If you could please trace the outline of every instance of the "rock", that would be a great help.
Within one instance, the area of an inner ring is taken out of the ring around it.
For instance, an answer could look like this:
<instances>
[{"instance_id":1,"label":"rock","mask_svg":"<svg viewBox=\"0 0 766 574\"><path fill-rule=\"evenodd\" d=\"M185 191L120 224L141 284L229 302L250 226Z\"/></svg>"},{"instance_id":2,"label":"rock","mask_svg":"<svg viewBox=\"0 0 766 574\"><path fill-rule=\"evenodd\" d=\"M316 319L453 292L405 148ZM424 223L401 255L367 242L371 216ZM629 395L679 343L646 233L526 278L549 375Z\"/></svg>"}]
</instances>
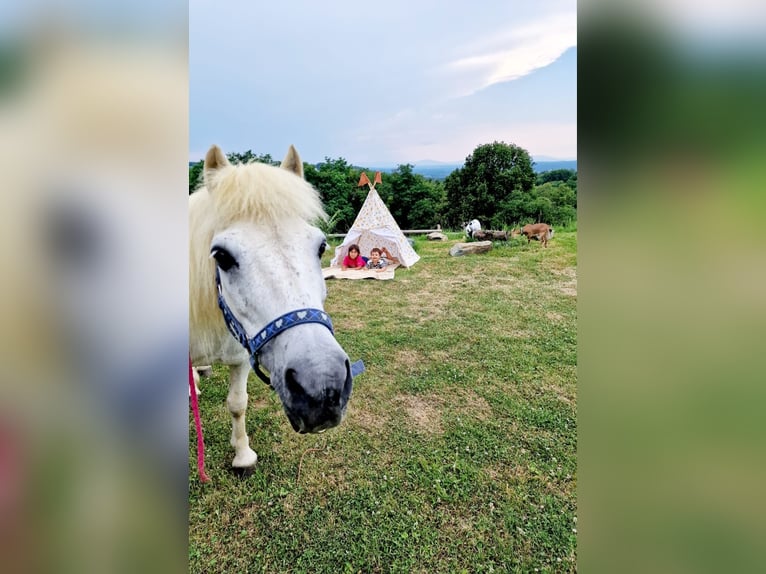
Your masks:
<instances>
[{"instance_id":1,"label":"rock","mask_svg":"<svg viewBox=\"0 0 766 574\"><path fill-rule=\"evenodd\" d=\"M451 256L460 256L468 254L475 254L487 252L492 249L492 241L479 241L481 242L463 243L458 243L453 246L449 252Z\"/></svg>"},{"instance_id":2,"label":"rock","mask_svg":"<svg viewBox=\"0 0 766 574\"><path fill-rule=\"evenodd\" d=\"M439 232L432 232L427 235L427 239L433 241L445 241L449 238L443 233Z\"/></svg>"}]
</instances>

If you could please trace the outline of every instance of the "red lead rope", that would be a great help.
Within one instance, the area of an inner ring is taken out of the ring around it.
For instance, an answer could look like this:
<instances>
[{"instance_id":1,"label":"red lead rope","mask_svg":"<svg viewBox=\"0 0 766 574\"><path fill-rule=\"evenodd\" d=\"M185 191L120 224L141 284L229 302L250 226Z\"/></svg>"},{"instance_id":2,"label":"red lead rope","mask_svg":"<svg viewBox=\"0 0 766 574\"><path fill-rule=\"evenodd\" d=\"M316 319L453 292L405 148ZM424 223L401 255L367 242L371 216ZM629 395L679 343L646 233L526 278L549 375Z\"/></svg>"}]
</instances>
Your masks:
<instances>
[{"instance_id":1,"label":"red lead rope","mask_svg":"<svg viewBox=\"0 0 766 574\"><path fill-rule=\"evenodd\" d=\"M207 482L211 479L206 475L204 468L204 443L199 412L198 401L193 375L191 359L189 357L189 387L192 411L194 415L195 427L197 438L197 466L201 482Z\"/></svg>"}]
</instances>

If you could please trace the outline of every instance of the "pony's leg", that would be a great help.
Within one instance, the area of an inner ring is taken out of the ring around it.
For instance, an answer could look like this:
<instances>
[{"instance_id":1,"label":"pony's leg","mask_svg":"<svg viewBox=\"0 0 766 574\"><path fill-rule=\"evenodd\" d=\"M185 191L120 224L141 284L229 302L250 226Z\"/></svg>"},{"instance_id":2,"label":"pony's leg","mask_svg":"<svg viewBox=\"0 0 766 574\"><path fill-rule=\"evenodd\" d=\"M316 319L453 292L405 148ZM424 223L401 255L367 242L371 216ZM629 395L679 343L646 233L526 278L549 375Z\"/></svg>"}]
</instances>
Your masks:
<instances>
[{"instance_id":1,"label":"pony's leg","mask_svg":"<svg viewBox=\"0 0 766 574\"><path fill-rule=\"evenodd\" d=\"M249 438L246 431L245 416L248 398L246 385L250 367L249 363L242 364L230 367L229 381L229 390L227 400L227 405L232 418L232 431L231 444L235 451L235 457L231 465L236 468L246 468L254 466L257 460L257 454L249 447Z\"/></svg>"},{"instance_id":2,"label":"pony's leg","mask_svg":"<svg viewBox=\"0 0 766 574\"><path fill-rule=\"evenodd\" d=\"M192 370L194 385L195 391L197 396L201 395L201 390L199 389L200 377L199 373L197 368L193 367ZM191 396L191 389L189 392L189 396Z\"/></svg>"}]
</instances>

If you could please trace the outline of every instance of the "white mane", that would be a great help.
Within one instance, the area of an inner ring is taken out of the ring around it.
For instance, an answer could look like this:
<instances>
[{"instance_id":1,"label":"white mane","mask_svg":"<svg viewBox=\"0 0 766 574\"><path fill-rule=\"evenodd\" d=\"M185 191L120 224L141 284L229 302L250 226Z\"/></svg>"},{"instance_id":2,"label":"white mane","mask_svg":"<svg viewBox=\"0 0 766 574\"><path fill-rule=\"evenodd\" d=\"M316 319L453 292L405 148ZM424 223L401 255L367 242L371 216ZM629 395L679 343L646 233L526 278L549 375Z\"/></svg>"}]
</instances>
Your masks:
<instances>
[{"instance_id":1,"label":"white mane","mask_svg":"<svg viewBox=\"0 0 766 574\"><path fill-rule=\"evenodd\" d=\"M215 281L215 265L210 256L210 244L214 235L241 221L249 221L277 227L286 220L299 218L311 223L326 217L318 192L302 178L287 170L261 163L254 162L248 164L228 165L206 175L206 186L200 188L189 197L190 260L189 277L189 319L196 332L211 333L226 329L218 308Z\"/></svg>"}]
</instances>

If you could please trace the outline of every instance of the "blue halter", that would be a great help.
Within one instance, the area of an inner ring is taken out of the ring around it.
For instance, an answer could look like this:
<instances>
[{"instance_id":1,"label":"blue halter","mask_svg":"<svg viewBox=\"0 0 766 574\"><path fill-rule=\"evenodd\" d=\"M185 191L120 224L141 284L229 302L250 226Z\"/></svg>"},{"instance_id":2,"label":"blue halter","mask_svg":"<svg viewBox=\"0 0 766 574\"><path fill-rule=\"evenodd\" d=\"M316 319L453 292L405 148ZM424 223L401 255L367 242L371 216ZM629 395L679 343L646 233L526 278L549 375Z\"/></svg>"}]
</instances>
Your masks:
<instances>
[{"instance_id":1,"label":"blue halter","mask_svg":"<svg viewBox=\"0 0 766 574\"><path fill-rule=\"evenodd\" d=\"M260 379L267 385L271 387L270 379L260 368L257 355L265 344L286 330L295 326L308 323L317 323L323 325L334 335L333 325L328 314L322 310L313 308L305 308L292 311L282 315L269 323L254 337L248 337L245 330L226 302L222 291L219 270L216 265L216 282L218 294L218 303L229 331L249 353L251 366ZM365 370L364 361L360 360L351 365L351 374L353 378Z\"/></svg>"}]
</instances>

